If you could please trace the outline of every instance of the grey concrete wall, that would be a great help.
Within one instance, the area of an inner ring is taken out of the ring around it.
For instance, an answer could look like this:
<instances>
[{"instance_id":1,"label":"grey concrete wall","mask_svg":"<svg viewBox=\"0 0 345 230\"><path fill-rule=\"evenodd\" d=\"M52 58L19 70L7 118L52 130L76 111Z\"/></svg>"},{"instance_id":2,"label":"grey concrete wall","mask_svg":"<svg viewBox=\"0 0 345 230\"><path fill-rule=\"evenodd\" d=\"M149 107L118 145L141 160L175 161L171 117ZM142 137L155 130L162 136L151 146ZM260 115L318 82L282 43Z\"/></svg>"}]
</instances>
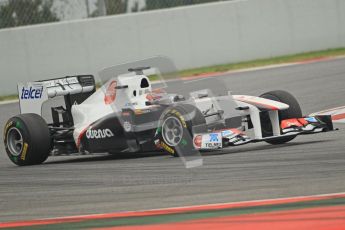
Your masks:
<instances>
[{"instance_id":1,"label":"grey concrete wall","mask_svg":"<svg viewBox=\"0 0 345 230\"><path fill-rule=\"evenodd\" d=\"M102 68L129 61L141 59L157 55L163 55L171 57L180 69L269 57L280 55L345 46L345 0L240 0L164 10L139 13L76 21L0 30L0 95L16 92L16 83L26 81L58 77L71 74L88 73L96 74Z\"/></svg>"}]
</instances>

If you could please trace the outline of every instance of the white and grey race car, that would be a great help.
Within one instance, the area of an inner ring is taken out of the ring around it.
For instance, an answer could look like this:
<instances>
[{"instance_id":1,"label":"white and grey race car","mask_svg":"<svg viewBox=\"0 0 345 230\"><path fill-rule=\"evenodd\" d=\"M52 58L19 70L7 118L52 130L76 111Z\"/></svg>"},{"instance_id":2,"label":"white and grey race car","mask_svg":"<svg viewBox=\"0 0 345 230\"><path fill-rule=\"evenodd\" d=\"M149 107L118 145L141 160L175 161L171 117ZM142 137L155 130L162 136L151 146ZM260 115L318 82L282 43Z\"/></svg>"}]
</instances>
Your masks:
<instances>
[{"instance_id":1,"label":"white and grey race car","mask_svg":"<svg viewBox=\"0 0 345 230\"><path fill-rule=\"evenodd\" d=\"M134 66L125 73L110 76L100 89L96 90L95 78L91 75L68 76L63 78L33 82L18 85L21 114L10 118L4 128L4 139L7 155L14 164L22 166L42 163L51 155L65 154L107 152L112 153L163 150L174 156L192 155L202 150L214 150L262 141L272 144L282 144L290 141L299 135L323 132L334 130L330 115L307 117L303 117L301 109L296 99L290 93L279 90L267 92L258 97L243 95L232 95L228 92L222 95L217 94L218 88L208 89L207 83L203 88L194 89L185 87L184 93L178 93L183 87L174 88L177 92L172 92L165 86L151 81L146 72L154 68ZM51 106L50 111L51 115L46 120L42 116L42 108L44 103L55 97L62 97L64 101L63 106Z\"/></svg>"}]
</instances>

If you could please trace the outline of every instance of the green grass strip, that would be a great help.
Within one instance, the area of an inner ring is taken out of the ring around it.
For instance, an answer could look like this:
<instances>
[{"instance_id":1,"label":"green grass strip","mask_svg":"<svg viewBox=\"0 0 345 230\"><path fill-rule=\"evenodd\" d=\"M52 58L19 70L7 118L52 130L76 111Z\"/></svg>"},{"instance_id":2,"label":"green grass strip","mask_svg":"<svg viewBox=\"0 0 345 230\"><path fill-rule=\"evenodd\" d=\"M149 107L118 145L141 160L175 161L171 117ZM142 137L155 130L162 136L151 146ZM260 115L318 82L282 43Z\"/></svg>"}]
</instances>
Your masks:
<instances>
[{"instance_id":1,"label":"green grass strip","mask_svg":"<svg viewBox=\"0 0 345 230\"><path fill-rule=\"evenodd\" d=\"M0 96L0 101L5 101L14 100L18 99L18 95L8 95L6 96Z\"/></svg>"},{"instance_id":2,"label":"green grass strip","mask_svg":"<svg viewBox=\"0 0 345 230\"><path fill-rule=\"evenodd\" d=\"M262 213L289 210L295 210L299 209L320 207L345 205L345 198L335 198L333 199L323 200L291 203L274 205L253 206L249 207L233 208L217 210L210 210L172 214L157 215L153 216L135 217L115 218L92 220L88 220L80 222L45 225L28 227L10 228L13 229L46 229L50 230L67 229L77 229L94 228L109 227L124 226L145 225L160 224L181 222L200 219L229 216L236 216L246 214Z\"/></svg>"},{"instance_id":3,"label":"green grass strip","mask_svg":"<svg viewBox=\"0 0 345 230\"><path fill-rule=\"evenodd\" d=\"M331 57L341 56L345 55L345 48L338 48L334 49L328 49L326 50L309 52L290 55L287 55L269 58L242 62L225 64L210 66L206 67L196 68L179 71L177 75L181 77L185 77L198 75L207 73L218 72L224 72L234 70L244 69L272 65L302 61L310 59L322 58ZM0 96L0 101L10 100L17 99L17 95L12 95L8 96ZM149 76L151 81L157 80L161 79L156 75ZM97 87L99 88L100 84L98 83ZM169 76L165 76L165 78L169 78ZM172 78L176 77L174 75Z\"/></svg>"},{"instance_id":4,"label":"green grass strip","mask_svg":"<svg viewBox=\"0 0 345 230\"><path fill-rule=\"evenodd\" d=\"M234 70L250 68L259 67L270 65L281 64L286 63L297 62L312 59L320 58L333 57L345 55L345 48L338 48L334 49L331 49L319 51L308 52L290 55L287 55L270 58L261 59L236 63L224 64L206 67L184 70L179 73L183 77L202 74L206 73L215 72L224 72Z\"/></svg>"}]
</instances>

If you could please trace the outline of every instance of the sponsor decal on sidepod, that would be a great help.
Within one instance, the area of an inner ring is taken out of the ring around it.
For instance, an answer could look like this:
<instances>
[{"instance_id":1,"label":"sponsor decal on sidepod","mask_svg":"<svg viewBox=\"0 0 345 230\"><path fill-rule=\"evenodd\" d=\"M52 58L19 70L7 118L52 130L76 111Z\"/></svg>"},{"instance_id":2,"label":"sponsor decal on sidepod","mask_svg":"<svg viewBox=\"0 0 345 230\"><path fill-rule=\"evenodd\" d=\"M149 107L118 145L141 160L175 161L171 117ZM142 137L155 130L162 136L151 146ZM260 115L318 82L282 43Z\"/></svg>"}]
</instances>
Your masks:
<instances>
[{"instance_id":1,"label":"sponsor decal on sidepod","mask_svg":"<svg viewBox=\"0 0 345 230\"><path fill-rule=\"evenodd\" d=\"M132 130L132 126L130 122L128 121L124 121L123 126L123 127L126 132L130 132Z\"/></svg>"},{"instance_id":2,"label":"sponsor decal on sidepod","mask_svg":"<svg viewBox=\"0 0 345 230\"><path fill-rule=\"evenodd\" d=\"M100 139L113 137L114 135L110 129L100 129L96 130L88 129L86 133L86 137L89 139Z\"/></svg>"}]
</instances>

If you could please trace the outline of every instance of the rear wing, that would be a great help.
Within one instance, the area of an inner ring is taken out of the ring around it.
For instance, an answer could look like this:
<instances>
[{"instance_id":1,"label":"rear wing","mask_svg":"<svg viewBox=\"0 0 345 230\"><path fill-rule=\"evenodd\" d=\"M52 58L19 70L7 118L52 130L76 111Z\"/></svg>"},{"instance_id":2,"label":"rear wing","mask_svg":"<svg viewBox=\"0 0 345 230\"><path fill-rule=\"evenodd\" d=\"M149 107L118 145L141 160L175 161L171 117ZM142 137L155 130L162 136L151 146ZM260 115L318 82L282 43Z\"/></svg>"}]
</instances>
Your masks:
<instances>
[{"instance_id":1,"label":"rear wing","mask_svg":"<svg viewBox=\"0 0 345 230\"><path fill-rule=\"evenodd\" d=\"M42 106L44 102L51 98L62 96L64 97L67 111L70 111L72 105L76 103L79 104L81 103L93 93L96 91L96 86L94 76L90 75L79 75L75 76L69 76L62 78L53 79L24 83L26 84L20 83L18 85L18 90L20 109L20 113L35 113L42 116Z\"/></svg>"}]
</instances>

